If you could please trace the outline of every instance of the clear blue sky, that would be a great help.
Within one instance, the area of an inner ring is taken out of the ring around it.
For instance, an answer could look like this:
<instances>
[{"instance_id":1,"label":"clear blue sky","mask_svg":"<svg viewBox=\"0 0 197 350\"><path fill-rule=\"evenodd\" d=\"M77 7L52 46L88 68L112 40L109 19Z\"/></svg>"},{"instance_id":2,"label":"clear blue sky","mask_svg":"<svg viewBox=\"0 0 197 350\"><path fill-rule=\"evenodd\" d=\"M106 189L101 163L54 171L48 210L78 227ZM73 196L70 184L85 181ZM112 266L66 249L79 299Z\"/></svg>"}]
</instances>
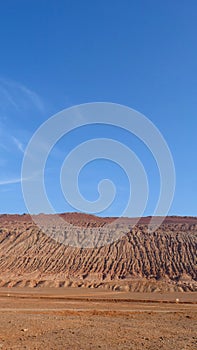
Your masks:
<instances>
[{"instance_id":1,"label":"clear blue sky","mask_svg":"<svg viewBox=\"0 0 197 350\"><path fill-rule=\"evenodd\" d=\"M168 0L164 1L152 0L118 0L83 1L67 0L7 0L0 2L0 167L0 213L21 213L26 212L20 184L20 175L24 149L29 139L41 123L60 110L77 104L100 101L124 104L139 111L148 117L160 130L168 143L174 158L177 179L175 198L169 214L178 215L197 215L197 165L196 161L197 141L196 135L197 125L197 27L196 17L197 5L196 0ZM107 137L113 133L115 137L133 149L143 163L148 175L151 194L145 215L150 215L153 211L158 196L159 182L157 171L153 159L144 146L134 138L130 139L123 133L105 128L91 128L74 132L65 140L58 142L56 154L49 157L45 176L48 195L56 210L61 212L74 210L65 203L58 183L59 169L69 149L90 137ZM98 194L96 188L98 181L104 177L110 177L117 187L118 196L105 215L119 215L128 197L128 182L123 171L113 164L102 160L87 166L80 175L79 183L81 191L88 199L93 200Z\"/></svg>"}]
</instances>

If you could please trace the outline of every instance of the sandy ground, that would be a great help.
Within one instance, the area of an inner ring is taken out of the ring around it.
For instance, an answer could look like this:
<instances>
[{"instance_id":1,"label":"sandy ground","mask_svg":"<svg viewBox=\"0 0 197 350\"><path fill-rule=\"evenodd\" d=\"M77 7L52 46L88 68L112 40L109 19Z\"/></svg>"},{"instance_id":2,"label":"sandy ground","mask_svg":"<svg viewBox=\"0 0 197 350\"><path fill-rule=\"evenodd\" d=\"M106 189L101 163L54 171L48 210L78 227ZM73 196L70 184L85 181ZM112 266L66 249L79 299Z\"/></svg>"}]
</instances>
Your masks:
<instances>
[{"instance_id":1,"label":"sandy ground","mask_svg":"<svg viewBox=\"0 0 197 350\"><path fill-rule=\"evenodd\" d=\"M77 288L51 289L39 289L1 288L0 293L0 349L27 349L31 350L36 349L67 349L71 350L112 349L128 349L132 350L145 349L171 349L176 350L197 349L197 293L129 293Z\"/></svg>"}]
</instances>

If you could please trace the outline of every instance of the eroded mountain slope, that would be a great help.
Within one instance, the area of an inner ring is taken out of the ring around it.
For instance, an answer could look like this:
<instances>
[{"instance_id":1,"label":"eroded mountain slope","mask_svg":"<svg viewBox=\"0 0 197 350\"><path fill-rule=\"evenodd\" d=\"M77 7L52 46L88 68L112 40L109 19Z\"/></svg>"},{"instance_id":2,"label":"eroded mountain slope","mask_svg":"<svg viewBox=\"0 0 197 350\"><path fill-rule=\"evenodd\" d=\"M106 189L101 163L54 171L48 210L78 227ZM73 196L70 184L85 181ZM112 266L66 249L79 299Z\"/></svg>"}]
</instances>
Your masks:
<instances>
[{"instance_id":1,"label":"eroded mountain slope","mask_svg":"<svg viewBox=\"0 0 197 350\"><path fill-rule=\"evenodd\" d=\"M149 218L141 219L137 226L132 227L132 219L127 220L128 232L116 241L96 248L89 248L73 247L59 243L44 233L35 224L29 215L0 215L0 286L26 286L33 287L50 286L59 287L68 286L101 287L124 290L143 291L173 290L188 291L197 291L196 255L197 239L197 218L186 218L172 217L166 218L161 227L154 232L149 232L148 227ZM80 228L96 227L101 229L114 220L110 218L98 218L94 216L73 213L75 214L62 214L66 224L68 222ZM53 216L53 229L57 218Z\"/></svg>"}]
</instances>

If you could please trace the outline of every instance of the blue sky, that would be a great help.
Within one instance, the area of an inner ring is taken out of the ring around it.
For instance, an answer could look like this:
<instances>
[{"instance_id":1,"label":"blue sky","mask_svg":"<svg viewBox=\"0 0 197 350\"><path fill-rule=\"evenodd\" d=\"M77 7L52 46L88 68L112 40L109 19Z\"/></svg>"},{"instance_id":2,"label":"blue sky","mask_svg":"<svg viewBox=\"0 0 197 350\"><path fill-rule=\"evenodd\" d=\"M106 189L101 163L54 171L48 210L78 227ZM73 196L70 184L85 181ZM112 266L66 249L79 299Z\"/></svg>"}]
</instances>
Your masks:
<instances>
[{"instance_id":1,"label":"blue sky","mask_svg":"<svg viewBox=\"0 0 197 350\"><path fill-rule=\"evenodd\" d=\"M21 166L25 148L29 140L38 127L52 115L65 108L82 103L102 101L123 104L135 109L147 116L159 129L165 138L173 155L177 175L175 198L169 214L176 215L197 215L196 206L197 188L196 141L197 117L197 26L196 21L197 3L193 0L156 1L126 0L122 1L110 0L106 1L44 0L8 0L0 2L0 167L0 213L22 213L27 211L22 194L20 180ZM150 198L144 215L152 215L158 197L159 189L158 171L153 158L144 145L138 139L114 128L92 126L74 131L65 138L61 139L53 150L47 162L45 176L47 192L50 200L58 212L74 210L64 200L59 183L59 171L65 156L75 146L91 137L107 137L112 136L132 148L146 168L150 189ZM124 171L109 161L100 160L87 165L80 174L79 186L82 193L88 200L94 200L98 197L97 184L103 177L111 178L117 189L117 196L113 205L101 215L120 215L128 198L129 183Z\"/></svg>"}]
</instances>

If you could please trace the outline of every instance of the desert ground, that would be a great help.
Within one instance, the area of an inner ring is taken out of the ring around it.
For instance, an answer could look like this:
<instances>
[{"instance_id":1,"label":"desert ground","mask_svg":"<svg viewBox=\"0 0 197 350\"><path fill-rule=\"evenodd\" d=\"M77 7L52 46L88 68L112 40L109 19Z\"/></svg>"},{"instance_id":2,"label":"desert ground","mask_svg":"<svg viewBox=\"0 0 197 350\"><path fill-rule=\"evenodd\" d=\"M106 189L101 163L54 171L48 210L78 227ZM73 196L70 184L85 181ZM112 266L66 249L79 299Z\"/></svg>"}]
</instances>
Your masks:
<instances>
[{"instance_id":1,"label":"desert ground","mask_svg":"<svg viewBox=\"0 0 197 350\"><path fill-rule=\"evenodd\" d=\"M197 273L196 266L197 228L197 218L187 217L168 217L156 231L150 232L148 228L149 218L142 218L135 227L131 218L117 225L116 218L102 218L74 213L72 214L62 214L60 225L57 216L40 215L35 218L41 223L38 227L30 215L0 215L0 349L7 350L16 349L61 350L65 349L72 350L120 349L139 350L143 349L156 350L178 350L197 349ZM86 243L93 241L95 232L99 243L104 236L103 246L87 247ZM116 234L124 227L124 234L117 238ZM107 226L115 219L115 226ZM106 236L109 243L105 242Z\"/></svg>"},{"instance_id":2,"label":"desert ground","mask_svg":"<svg viewBox=\"0 0 197 350\"><path fill-rule=\"evenodd\" d=\"M0 348L8 350L15 349L21 350L26 349L48 349L52 350L57 349L91 350L102 349L128 349L132 350L145 349L155 350L160 349L197 349L197 293L132 293L105 291L101 289L71 288L38 288L34 290L30 288L0 288L0 311L1 315L0 330Z\"/></svg>"}]
</instances>

